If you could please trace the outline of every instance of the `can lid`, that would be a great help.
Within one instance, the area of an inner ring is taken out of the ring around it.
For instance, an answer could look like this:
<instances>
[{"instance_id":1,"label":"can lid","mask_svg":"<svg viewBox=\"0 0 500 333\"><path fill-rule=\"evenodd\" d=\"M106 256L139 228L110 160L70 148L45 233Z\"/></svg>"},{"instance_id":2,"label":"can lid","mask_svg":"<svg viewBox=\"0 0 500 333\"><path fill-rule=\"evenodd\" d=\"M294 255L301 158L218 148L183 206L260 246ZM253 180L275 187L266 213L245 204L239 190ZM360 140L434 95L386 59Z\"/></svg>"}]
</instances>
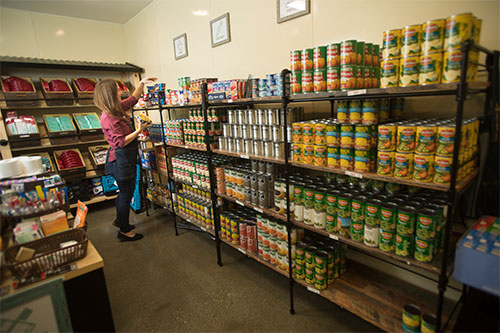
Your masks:
<instances>
[{"instance_id":1,"label":"can lid","mask_svg":"<svg viewBox=\"0 0 500 333\"><path fill-rule=\"evenodd\" d=\"M424 209L420 209L418 212L419 215L431 215L429 216L437 215L437 212L435 210L428 208L422 208Z\"/></svg>"},{"instance_id":2,"label":"can lid","mask_svg":"<svg viewBox=\"0 0 500 333\"><path fill-rule=\"evenodd\" d=\"M396 203L390 202L385 202L380 205L384 208L389 209L397 209L398 207Z\"/></svg>"}]
</instances>

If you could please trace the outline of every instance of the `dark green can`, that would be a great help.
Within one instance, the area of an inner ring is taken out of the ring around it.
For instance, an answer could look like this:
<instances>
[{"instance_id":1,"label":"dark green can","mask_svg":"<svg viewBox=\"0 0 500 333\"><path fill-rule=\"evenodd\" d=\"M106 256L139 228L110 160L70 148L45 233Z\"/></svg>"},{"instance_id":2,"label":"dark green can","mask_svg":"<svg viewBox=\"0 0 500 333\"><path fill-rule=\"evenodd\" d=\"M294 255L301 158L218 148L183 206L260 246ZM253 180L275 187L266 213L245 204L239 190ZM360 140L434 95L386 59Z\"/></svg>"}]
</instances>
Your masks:
<instances>
[{"instance_id":1,"label":"dark green can","mask_svg":"<svg viewBox=\"0 0 500 333\"><path fill-rule=\"evenodd\" d=\"M358 195L358 196L353 197L351 204L351 219L354 224L354 222L363 223L365 219L365 207L367 198L366 197L362 195Z\"/></svg>"},{"instance_id":2,"label":"dark green can","mask_svg":"<svg viewBox=\"0 0 500 333\"><path fill-rule=\"evenodd\" d=\"M398 209L398 213L396 225L396 229L398 234L405 236L413 236L415 232L415 228L416 218L417 212L415 208L410 206L403 206Z\"/></svg>"},{"instance_id":3,"label":"dark green can","mask_svg":"<svg viewBox=\"0 0 500 333\"><path fill-rule=\"evenodd\" d=\"M296 261L295 266L295 274L296 278L300 280L304 280L305 278L305 269L304 265L300 264L299 265Z\"/></svg>"},{"instance_id":4,"label":"dark green can","mask_svg":"<svg viewBox=\"0 0 500 333\"><path fill-rule=\"evenodd\" d=\"M420 239L424 240L429 240L434 239L436 231L437 221L439 215L435 210L429 209L420 209L417 215L416 232L416 236Z\"/></svg>"},{"instance_id":5,"label":"dark green can","mask_svg":"<svg viewBox=\"0 0 500 333\"><path fill-rule=\"evenodd\" d=\"M342 192L344 193L339 193L337 204L337 216L343 218L350 218L351 208L352 194L347 192Z\"/></svg>"},{"instance_id":6,"label":"dark green can","mask_svg":"<svg viewBox=\"0 0 500 333\"><path fill-rule=\"evenodd\" d=\"M347 271L347 256L346 258L347 244L342 244L338 245L340 246L340 275L343 274Z\"/></svg>"},{"instance_id":7,"label":"dark green can","mask_svg":"<svg viewBox=\"0 0 500 333\"><path fill-rule=\"evenodd\" d=\"M310 268L306 267L304 268L305 274L305 282L308 284L313 285L315 282L315 273L314 268Z\"/></svg>"},{"instance_id":8,"label":"dark green can","mask_svg":"<svg viewBox=\"0 0 500 333\"><path fill-rule=\"evenodd\" d=\"M397 206L396 204L389 202L384 202L386 203L382 203L380 210L380 227L385 230L395 230L396 228Z\"/></svg>"},{"instance_id":9,"label":"dark green can","mask_svg":"<svg viewBox=\"0 0 500 333\"><path fill-rule=\"evenodd\" d=\"M395 237L395 254L402 257L411 257L413 254L414 240L414 236L412 235L404 235L396 234Z\"/></svg>"},{"instance_id":10,"label":"dark green can","mask_svg":"<svg viewBox=\"0 0 500 333\"><path fill-rule=\"evenodd\" d=\"M320 187L315 189L314 194L314 209L319 212L324 212L326 209L325 201L326 199L326 194L328 190L328 189L324 187Z\"/></svg>"},{"instance_id":11,"label":"dark green can","mask_svg":"<svg viewBox=\"0 0 500 333\"><path fill-rule=\"evenodd\" d=\"M304 187L304 207L307 208L314 208L314 200L315 186L311 184L306 184Z\"/></svg>"},{"instance_id":12,"label":"dark green can","mask_svg":"<svg viewBox=\"0 0 500 333\"><path fill-rule=\"evenodd\" d=\"M394 252L394 246L395 248L394 242L395 234L393 230L384 230L380 227L379 236L379 247L382 251L387 252Z\"/></svg>"},{"instance_id":13,"label":"dark green can","mask_svg":"<svg viewBox=\"0 0 500 333\"><path fill-rule=\"evenodd\" d=\"M296 263L303 265L305 264L305 253L307 245L305 243L298 241L296 244L295 254L296 253L295 259Z\"/></svg>"},{"instance_id":14,"label":"dark green can","mask_svg":"<svg viewBox=\"0 0 500 333\"><path fill-rule=\"evenodd\" d=\"M315 266L314 268L316 273L325 274L327 273L328 261L328 253L325 251L321 250L316 253L315 258Z\"/></svg>"},{"instance_id":15,"label":"dark green can","mask_svg":"<svg viewBox=\"0 0 500 333\"><path fill-rule=\"evenodd\" d=\"M327 273L321 273L315 272L315 285L316 289L321 290L327 289L328 283Z\"/></svg>"},{"instance_id":16,"label":"dark green can","mask_svg":"<svg viewBox=\"0 0 500 333\"><path fill-rule=\"evenodd\" d=\"M365 222L367 225L374 226L379 226L380 222L380 207L382 203L381 200L377 199L370 199L366 201L365 212Z\"/></svg>"},{"instance_id":17,"label":"dark green can","mask_svg":"<svg viewBox=\"0 0 500 333\"><path fill-rule=\"evenodd\" d=\"M414 258L419 261L424 262L429 262L433 260L433 240L429 240L419 239L418 236L415 240L415 245Z\"/></svg>"},{"instance_id":18,"label":"dark green can","mask_svg":"<svg viewBox=\"0 0 500 333\"><path fill-rule=\"evenodd\" d=\"M352 221L351 224L351 228L350 235L351 239L357 242L363 242L364 236L364 225L361 221L361 223Z\"/></svg>"},{"instance_id":19,"label":"dark green can","mask_svg":"<svg viewBox=\"0 0 500 333\"><path fill-rule=\"evenodd\" d=\"M314 246L308 246L305 251L305 264L306 268L310 268L314 270L315 259L315 255L317 251L317 248Z\"/></svg>"},{"instance_id":20,"label":"dark green can","mask_svg":"<svg viewBox=\"0 0 500 333\"><path fill-rule=\"evenodd\" d=\"M325 228L327 232L331 233L335 232L336 229L337 217L336 215L331 215L333 214L326 213L326 228Z\"/></svg>"},{"instance_id":21,"label":"dark green can","mask_svg":"<svg viewBox=\"0 0 500 333\"><path fill-rule=\"evenodd\" d=\"M327 214L336 215L337 213L337 204L338 196L340 192L337 190L329 190L327 194L326 195L326 201L325 199L326 205L326 212Z\"/></svg>"},{"instance_id":22,"label":"dark green can","mask_svg":"<svg viewBox=\"0 0 500 333\"><path fill-rule=\"evenodd\" d=\"M302 182L298 182L294 183L294 200L295 204L300 205L302 205L304 202L304 188L305 184Z\"/></svg>"}]
</instances>

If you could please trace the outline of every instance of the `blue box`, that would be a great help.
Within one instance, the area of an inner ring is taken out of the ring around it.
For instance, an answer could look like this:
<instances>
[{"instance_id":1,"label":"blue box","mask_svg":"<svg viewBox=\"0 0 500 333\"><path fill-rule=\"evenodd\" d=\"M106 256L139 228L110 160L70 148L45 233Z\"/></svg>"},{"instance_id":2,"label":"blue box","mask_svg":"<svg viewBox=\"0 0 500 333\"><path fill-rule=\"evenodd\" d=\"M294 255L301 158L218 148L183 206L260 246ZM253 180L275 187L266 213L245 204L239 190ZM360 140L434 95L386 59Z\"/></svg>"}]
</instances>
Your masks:
<instances>
[{"instance_id":1,"label":"blue box","mask_svg":"<svg viewBox=\"0 0 500 333\"><path fill-rule=\"evenodd\" d=\"M461 239L457 245L455 260L455 267L453 277L458 281L496 296L500 296L500 236L498 235L500 228L500 222L499 218L488 216L483 216L479 222Z\"/></svg>"},{"instance_id":2,"label":"blue box","mask_svg":"<svg viewBox=\"0 0 500 333\"><path fill-rule=\"evenodd\" d=\"M118 191L118 187L117 183L114 178L110 175L104 175L106 176L102 176L102 183L103 191L106 195L106 193L110 193Z\"/></svg>"},{"instance_id":3,"label":"blue box","mask_svg":"<svg viewBox=\"0 0 500 333\"><path fill-rule=\"evenodd\" d=\"M141 195L139 189L139 184L136 184L136 185L132 199L130 205L131 208L136 212L141 210L142 204Z\"/></svg>"}]
</instances>

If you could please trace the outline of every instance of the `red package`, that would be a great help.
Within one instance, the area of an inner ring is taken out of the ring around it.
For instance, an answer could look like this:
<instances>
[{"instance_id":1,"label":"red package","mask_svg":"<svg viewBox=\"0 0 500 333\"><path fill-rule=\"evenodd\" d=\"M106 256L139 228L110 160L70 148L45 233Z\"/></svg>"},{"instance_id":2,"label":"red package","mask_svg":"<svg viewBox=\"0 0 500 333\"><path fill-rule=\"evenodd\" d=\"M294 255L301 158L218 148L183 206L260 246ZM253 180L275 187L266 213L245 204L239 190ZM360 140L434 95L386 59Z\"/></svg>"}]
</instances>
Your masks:
<instances>
[{"instance_id":1,"label":"red package","mask_svg":"<svg viewBox=\"0 0 500 333\"><path fill-rule=\"evenodd\" d=\"M70 91L70 88L66 82L62 80L54 79L56 80L51 80L48 84L50 92L51 91L61 92L64 91Z\"/></svg>"},{"instance_id":2,"label":"red package","mask_svg":"<svg viewBox=\"0 0 500 333\"><path fill-rule=\"evenodd\" d=\"M27 81L21 78L13 76L7 78L3 81L5 87L5 82L8 86L10 90L4 89L7 91L34 91L34 90L31 84Z\"/></svg>"},{"instance_id":3,"label":"red package","mask_svg":"<svg viewBox=\"0 0 500 333\"><path fill-rule=\"evenodd\" d=\"M80 92L81 91L94 91L95 85L93 81L87 78L79 78L74 80Z\"/></svg>"}]
</instances>

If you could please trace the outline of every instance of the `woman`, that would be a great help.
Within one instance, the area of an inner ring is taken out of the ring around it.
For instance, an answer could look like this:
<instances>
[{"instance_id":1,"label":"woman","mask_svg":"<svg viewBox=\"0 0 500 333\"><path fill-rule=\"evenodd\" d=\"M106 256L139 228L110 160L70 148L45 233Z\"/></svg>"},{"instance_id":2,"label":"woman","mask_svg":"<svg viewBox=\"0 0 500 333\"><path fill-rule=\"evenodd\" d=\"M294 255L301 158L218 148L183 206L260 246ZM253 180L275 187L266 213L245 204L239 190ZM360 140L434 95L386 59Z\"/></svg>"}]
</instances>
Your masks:
<instances>
[{"instance_id":1,"label":"woman","mask_svg":"<svg viewBox=\"0 0 500 333\"><path fill-rule=\"evenodd\" d=\"M121 92L118 85L115 80L111 79L102 80L96 84L94 95L94 102L98 108L102 111L101 118L101 123L102 129L110 146L107 157L106 166L106 174L112 175L117 182L119 190L118 196L116 199L116 219L112 224L120 229L116 237L121 241L135 241L143 238L143 234L133 232L135 227L129 224L130 203L135 189L136 168L138 148L137 135L150 126L150 123L141 123L140 128L134 130L131 118L126 112L136 103L143 92L145 82L155 81L156 78L143 79L130 97L121 102Z\"/></svg>"}]
</instances>

